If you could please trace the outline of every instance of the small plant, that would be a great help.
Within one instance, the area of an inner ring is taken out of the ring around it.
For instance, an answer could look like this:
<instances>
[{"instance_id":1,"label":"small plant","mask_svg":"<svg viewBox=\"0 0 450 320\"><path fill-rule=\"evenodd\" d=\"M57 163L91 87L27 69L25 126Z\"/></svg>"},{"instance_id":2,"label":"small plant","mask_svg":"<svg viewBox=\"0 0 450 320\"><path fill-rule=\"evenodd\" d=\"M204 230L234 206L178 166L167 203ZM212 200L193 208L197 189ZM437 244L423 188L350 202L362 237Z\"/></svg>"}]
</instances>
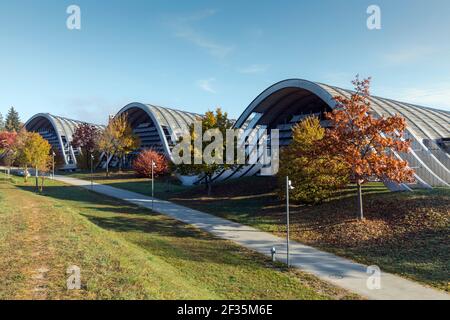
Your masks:
<instances>
[{"instance_id":1,"label":"small plant","mask_svg":"<svg viewBox=\"0 0 450 320\"><path fill-rule=\"evenodd\" d=\"M150 150L143 150L133 162L133 169L139 177L146 178L151 177L152 171L152 160L155 165L153 171L155 177L163 175L169 173L169 167L168 162L165 156L161 154L154 150L148 149Z\"/></svg>"}]
</instances>

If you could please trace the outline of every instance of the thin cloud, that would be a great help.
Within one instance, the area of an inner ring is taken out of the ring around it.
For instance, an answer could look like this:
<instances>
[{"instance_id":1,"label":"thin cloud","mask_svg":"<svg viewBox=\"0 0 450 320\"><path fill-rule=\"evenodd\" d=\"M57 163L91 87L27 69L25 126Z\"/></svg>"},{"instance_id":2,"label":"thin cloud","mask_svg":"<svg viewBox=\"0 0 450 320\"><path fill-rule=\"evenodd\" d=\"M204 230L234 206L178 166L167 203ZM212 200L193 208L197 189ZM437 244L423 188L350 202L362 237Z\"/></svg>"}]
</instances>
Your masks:
<instances>
[{"instance_id":1,"label":"thin cloud","mask_svg":"<svg viewBox=\"0 0 450 320\"><path fill-rule=\"evenodd\" d=\"M124 99L113 102L99 97L82 97L84 98L75 97L66 99L59 104L65 106L64 110L71 110L69 111L61 112L59 115L67 117L72 119L84 121L97 124L106 124L108 120L108 115L114 115L125 105L131 101Z\"/></svg>"},{"instance_id":2,"label":"thin cloud","mask_svg":"<svg viewBox=\"0 0 450 320\"><path fill-rule=\"evenodd\" d=\"M383 93L384 95L397 100L409 103L414 104L441 109L450 110L450 82L443 82L443 83L432 85L434 86L424 86L419 88L415 87L403 88L399 88L394 91L390 90L387 90Z\"/></svg>"},{"instance_id":3,"label":"thin cloud","mask_svg":"<svg viewBox=\"0 0 450 320\"><path fill-rule=\"evenodd\" d=\"M383 55L383 58L387 63L396 65L401 64L405 64L412 63L416 62L433 54L436 51L432 48L428 47L415 47L413 48L408 48L388 53Z\"/></svg>"},{"instance_id":4,"label":"thin cloud","mask_svg":"<svg viewBox=\"0 0 450 320\"><path fill-rule=\"evenodd\" d=\"M197 82L197 86L201 89L206 92L213 93L213 94L217 92L214 88L212 84L216 81L215 78L208 78L210 79L198 80Z\"/></svg>"},{"instance_id":5,"label":"thin cloud","mask_svg":"<svg viewBox=\"0 0 450 320\"><path fill-rule=\"evenodd\" d=\"M261 65L255 64L243 68L239 68L238 71L239 73L246 74L259 74L264 73L268 70L269 66L270 65Z\"/></svg>"},{"instance_id":6,"label":"thin cloud","mask_svg":"<svg viewBox=\"0 0 450 320\"><path fill-rule=\"evenodd\" d=\"M207 53L216 58L223 59L230 55L234 51L234 46L226 45L208 37L198 30L193 25L194 23L211 17L216 14L215 10L210 9L188 15L167 18L169 26L173 29L174 36L182 39L206 51Z\"/></svg>"}]
</instances>

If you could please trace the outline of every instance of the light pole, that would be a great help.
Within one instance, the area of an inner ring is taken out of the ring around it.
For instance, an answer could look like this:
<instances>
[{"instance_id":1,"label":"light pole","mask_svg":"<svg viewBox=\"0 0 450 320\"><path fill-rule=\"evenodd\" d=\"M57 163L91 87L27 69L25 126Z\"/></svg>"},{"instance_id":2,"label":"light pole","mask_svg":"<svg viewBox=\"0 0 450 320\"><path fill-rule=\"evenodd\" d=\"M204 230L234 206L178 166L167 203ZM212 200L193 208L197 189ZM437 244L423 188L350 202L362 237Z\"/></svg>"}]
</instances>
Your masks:
<instances>
[{"instance_id":1,"label":"light pole","mask_svg":"<svg viewBox=\"0 0 450 320\"><path fill-rule=\"evenodd\" d=\"M93 164L94 156L91 152L90 161L91 159L91 188L92 190L94 185L93 181L94 177L93 174Z\"/></svg>"},{"instance_id":2,"label":"light pole","mask_svg":"<svg viewBox=\"0 0 450 320\"><path fill-rule=\"evenodd\" d=\"M151 174L152 190L152 212L154 209L154 169L156 165L153 159L151 162Z\"/></svg>"},{"instance_id":3,"label":"light pole","mask_svg":"<svg viewBox=\"0 0 450 320\"><path fill-rule=\"evenodd\" d=\"M55 157L56 155L54 151L52 153L52 180L54 180L55 172Z\"/></svg>"},{"instance_id":4,"label":"light pole","mask_svg":"<svg viewBox=\"0 0 450 320\"><path fill-rule=\"evenodd\" d=\"M290 208L289 201L289 191L293 189L294 189L290 180L289 179L288 175L286 178L286 206L287 226L287 263L288 269L290 266L290 255L289 251L290 233L290 215L289 206Z\"/></svg>"}]
</instances>

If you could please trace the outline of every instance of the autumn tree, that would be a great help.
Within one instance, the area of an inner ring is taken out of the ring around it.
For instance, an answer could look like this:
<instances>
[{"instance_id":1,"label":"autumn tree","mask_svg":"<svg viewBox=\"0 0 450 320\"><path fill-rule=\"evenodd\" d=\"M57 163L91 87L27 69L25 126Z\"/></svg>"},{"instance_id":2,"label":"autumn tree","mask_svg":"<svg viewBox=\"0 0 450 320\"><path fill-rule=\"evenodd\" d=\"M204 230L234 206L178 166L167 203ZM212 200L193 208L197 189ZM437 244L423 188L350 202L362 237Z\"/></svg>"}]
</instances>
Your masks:
<instances>
[{"instance_id":1,"label":"autumn tree","mask_svg":"<svg viewBox=\"0 0 450 320\"><path fill-rule=\"evenodd\" d=\"M413 170L409 167L407 162L397 158L394 152L409 152L410 142L404 139L404 132L406 128L406 120L398 115L387 117L375 117L371 111L370 88L370 78L361 80L357 76L353 83L355 90L350 97L340 96L334 97L336 108L330 113L325 114L331 123L331 129L327 130L321 147L330 154L341 157L348 166L350 176L357 186L359 212L358 215L359 219L363 219L362 185L372 179L388 180L400 183L413 181Z\"/></svg>"},{"instance_id":2,"label":"autumn tree","mask_svg":"<svg viewBox=\"0 0 450 320\"><path fill-rule=\"evenodd\" d=\"M140 140L138 136L134 134L126 114L122 114L110 119L109 123L102 133L99 140L99 149L104 152L107 159L106 162L107 177L109 174L109 158L112 156L117 156L119 163L119 171L121 171L124 157L133 151L139 148L140 144Z\"/></svg>"},{"instance_id":3,"label":"autumn tree","mask_svg":"<svg viewBox=\"0 0 450 320\"><path fill-rule=\"evenodd\" d=\"M72 143L71 143L74 148L79 148L81 151L81 157L83 161L79 161L84 163L84 168L89 168L90 164L90 160L91 156L97 148L97 146L100 136L100 130L95 126L91 124L84 123L79 125L78 125L73 135Z\"/></svg>"},{"instance_id":4,"label":"autumn tree","mask_svg":"<svg viewBox=\"0 0 450 320\"><path fill-rule=\"evenodd\" d=\"M20 166L25 167L24 173L25 181L27 180L29 166L35 170L36 184L36 192L39 188L39 173L41 170L45 172L48 168L52 160L50 154L51 146L48 141L43 138L40 134L32 132L28 132L25 130L21 130L17 136L14 149L16 160Z\"/></svg>"},{"instance_id":5,"label":"autumn tree","mask_svg":"<svg viewBox=\"0 0 450 320\"><path fill-rule=\"evenodd\" d=\"M17 138L17 133L15 132L2 131L1 133L0 131L0 157L5 165L9 167L11 166L14 160L14 146L16 142Z\"/></svg>"},{"instance_id":6,"label":"autumn tree","mask_svg":"<svg viewBox=\"0 0 450 320\"><path fill-rule=\"evenodd\" d=\"M231 129L233 124L225 111L225 113L218 107L215 112L209 111L205 113L204 117L198 119L198 126L204 134L203 137L197 137L198 133L194 123L189 128L190 134L188 138L189 150L186 152L190 161L174 165L174 169L179 173L183 175L196 175L201 177L205 184L208 195L211 195L212 179L215 174L223 170L230 169L237 165L226 162L227 148L235 148L235 146L228 146L225 138L227 129ZM201 139L201 150L197 150L196 145L197 138ZM206 155L212 162L205 159L204 155ZM195 158L200 158L200 161L195 162ZM177 153L177 149L171 151ZM184 155L184 151L179 153ZM238 152L232 152L236 155Z\"/></svg>"},{"instance_id":7,"label":"autumn tree","mask_svg":"<svg viewBox=\"0 0 450 320\"><path fill-rule=\"evenodd\" d=\"M151 177L152 171L152 163L154 164L153 173L155 177L168 173L169 169L167 158L162 154L154 150L150 149L141 151L137 157L133 162L133 169L139 177L147 178Z\"/></svg>"},{"instance_id":8,"label":"autumn tree","mask_svg":"<svg viewBox=\"0 0 450 320\"><path fill-rule=\"evenodd\" d=\"M308 117L293 127L293 139L290 145L282 149L280 155L280 169L278 175L281 187L280 190L280 196L284 197L285 193L285 178L287 175L295 187L290 193L293 200L300 201L304 203L317 203L327 198L334 192L348 183L348 172L346 164L339 158L333 155L330 155L323 151L320 144L325 135L325 130L320 124L320 120L316 117Z\"/></svg>"},{"instance_id":9,"label":"autumn tree","mask_svg":"<svg viewBox=\"0 0 450 320\"><path fill-rule=\"evenodd\" d=\"M43 138L40 134L36 133L28 133L27 139L25 143L25 150L23 151L26 161L28 165L35 169L36 185L36 192L39 188L39 181L38 179L40 170L46 171L48 167L49 163L51 163L51 158L50 154L51 146L48 141Z\"/></svg>"},{"instance_id":10,"label":"autumn tree","mask_svg":"<svg viewBox=\"0 0 450 320\"><path fill-rule=\"evenodd\" d=\"M14 159L14 163L18 166L24 168L24 178L25 182L27 182L28 176L28 160L25 152L26 148L26 144L30 133L28 132L23 128L17 134L15 142L13 146Z\"/></svg>"},{"instance_id":11,"label":"autumn tree","mask_svg":"<svg viewBox=\"0 0 450 320\"><path fill-rule=\"evenodd\" d=\"M21 123L20 119L19 114L15 109L14 107L11 107L8 112L6 118L5 123L5 127L7 131L12 132L19 132L21 128Z\"/></svg>"}]
</instances>

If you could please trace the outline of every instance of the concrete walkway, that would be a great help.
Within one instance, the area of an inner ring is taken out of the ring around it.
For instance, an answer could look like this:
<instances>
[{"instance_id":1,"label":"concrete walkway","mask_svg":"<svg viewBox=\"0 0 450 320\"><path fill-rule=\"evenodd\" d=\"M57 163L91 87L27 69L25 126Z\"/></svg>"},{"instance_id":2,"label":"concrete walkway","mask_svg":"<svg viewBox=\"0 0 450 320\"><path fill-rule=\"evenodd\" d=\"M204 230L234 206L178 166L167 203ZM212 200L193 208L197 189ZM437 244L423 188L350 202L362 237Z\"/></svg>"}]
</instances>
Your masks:
<instances>
[{"instance_id":1,"label":"concrete walkway","mask_svg":"<svg viewBox=\"0 0 450 320\"><path fill-rule=\"evenodd\" d=\"M417 299L441 299L449 300L450 296L442 291L426 287L415 282L387 273L381 273L381 288L370 290L367 286L368 277L372 274L367 274L367 266L353 262L299 243L291 240L290 247L290 261L292 266L314 275L326 281L355 293L359 294L370 299L400 299L404 300ZM208 214L166 201L154 199L154 211L191 225L215 235L220 238L230 240L247 248L269 256L271 248L275 247L277 252L276 257L278 261L286 262L286 240L265 232ZM56 180L72 185L92 190L98 193L123 200L148 209L152 209L152 198L132 192L104 185L96 184L91 188L91 182L57 175Z\"/></svg>"}]
</instances>

